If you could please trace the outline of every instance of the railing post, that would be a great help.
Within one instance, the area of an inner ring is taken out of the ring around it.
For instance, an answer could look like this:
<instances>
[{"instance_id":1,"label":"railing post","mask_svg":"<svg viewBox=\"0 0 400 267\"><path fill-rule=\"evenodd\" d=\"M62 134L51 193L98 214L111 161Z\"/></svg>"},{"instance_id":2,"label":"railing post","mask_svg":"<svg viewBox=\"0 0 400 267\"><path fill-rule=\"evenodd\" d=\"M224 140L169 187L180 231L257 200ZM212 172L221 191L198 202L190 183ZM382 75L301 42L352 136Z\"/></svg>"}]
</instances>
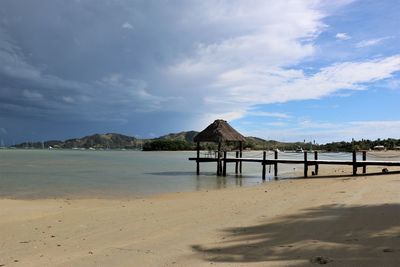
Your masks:
<instances>
[{"instance_id":1,"label":"railing post","mask_svg":"<svg viewBox=\"0 0 400 267\"><path fill-rule=\"evenodd\" d=\"M362 154L362 160L365 161L366 161L366 151L363 151ZM366 165L364 162L363 169L363 174L366 174Z\"/></svg>"},{"instance_id":2,"label":"railing post","mask_svg":"<svg viewBox=\"0 0 400 267\"><path fill-rule=\"evenodd\" d=\"M263 151L263 155L262 170L262 180L265 180L266 178L266 161L265 163L266 159L266 151Z\"/></svg>"},{"instance_id":3,"label":"railing post","mask_svg":"<svg viewBox=\"0 0 400 267\"><path fill-rule=\"evenodd\" d=\"M319 167L318 163L315 163L315 175L318 175ZM318 151L314 151L314 160L317 161L318 159Z\"/></svg>"},{"instance_id":4,"label":"railing post","mask_svg":"<svg viewBox=\"0 0 400 267\"><path fill-rule=\"evenodd\" d=\"M353 151L352 157L353 167L353 176L357 175L357 162L356 155L356 151Z\"/></svg>"},{"instance_id":5,"label":"railing post","mask_svg":"<svg viewBox=\"0 0 400 267\"><path fill-rule=\"evenodd\" d=\"M221 150L220 152L221 148L221 143L218 143L217 161L217 176L220 176L221 174Z\"/></svg>"},{"instance_id":6,"label":"railing post","mask_svg":"<svg viewBox=\"0 0 400 267\"><path fill-rule=\"evenodd\" d=\"M235 164L235 174L238 174L238 165L239 167L238 161L236 161ZM236 151L236 155L235 156L237 160L239 158L239 151Z\"/></svg>"},{"instance_id":7,"label":"railing post","mask_svg":"<svg viewBox=\"0 0 400 267\"><path fill-rule=\"evenodd\" d=\"M275 180L277 180L278 174L278 164L276 161L274 164L274 174ZM274 159L277 160L278 158L278 152L276 149L274 152Z\"/></svg>"},{"instance_id":8,"label":"railing post","mask_svg":"<svg viewBox=\"0 0 400 267\"><path fill-rule=\"evenodd\" d=\"M226 159L227 161L227 151L224 151L223 167L223 176L226 176L227 163Z\"/></svg>"},{"instance_id":9,"label":"railing post","mask_svg":"<svg viewBox=\"0 0 400 267\"><path fill-rule=\"evenodd\" d=\"M308 176L308 164L307 155L308 157L307 151L304 151L304 178L307 178Z\"/></svg>"},{"instance_id":10,"label":"railing post","mask_svg":"<svg viewBox=\"0 0 400 267\"><path fill-rule=\"evenodd\" d=\"M196 168L196 174L199 175L200 173L200 164L199 160L200 156L200 142L197 142L197 153Z\"/></svg>"},{"instance_id":11,"label":"railing post","mask_svg":"<svg viewBox=\"0 0 400 267\"><path fill-rule=\"evenodd\" d=\"M243 141L240 141L240 148L239 157L242 158L243 156ZM239 164L239 171L241 175L242 173L242 161L240 161Z\"/></svg>"}]
</instances>

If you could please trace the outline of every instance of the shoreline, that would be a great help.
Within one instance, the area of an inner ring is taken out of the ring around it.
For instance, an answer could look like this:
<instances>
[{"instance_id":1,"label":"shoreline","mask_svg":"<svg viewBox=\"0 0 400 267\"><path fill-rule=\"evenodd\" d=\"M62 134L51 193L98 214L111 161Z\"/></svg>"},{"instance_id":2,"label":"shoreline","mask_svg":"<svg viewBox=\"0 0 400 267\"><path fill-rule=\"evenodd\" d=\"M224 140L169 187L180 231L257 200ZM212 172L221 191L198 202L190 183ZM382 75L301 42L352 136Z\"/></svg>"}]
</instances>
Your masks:
<instances>
[{"instance_id":1,"label":"shoreline","mask_svg":"<svg viewBox=\"0 0 400 267\"><path fill-rule=\"evenodd\" d=\"M3 161L2 170L5 174L0 191L0 198L19 199L41 199L64 198L85 199L83 198L131 199L178 191L182 192L204 190L215 188L246 186L252 186L262 183L262 167L258 164L250 163L245 165L243 176L236 179L231 164L228 169L228 177L215 178L215 169L213 165L207 164L201 170L201 176L195 176L195 164L188 162L186 156L187 152L176 153L162 152L153 154L161 156L154 162L162 167L148 165L143 171L135 162L134 157L125 155L115 160L114 155L110 156L106 153L96 153L97 157L85 156L78 162L75 157L60 155L53 157L48 151L39 153L45 155L37 159L33 153L26 153L22 161L17 157ZM302 165L292 165L282 164L279 168L279 179L297 179L303 176ZM400 159L400 153L386 152L370 153L370 158L379 160L387 157L395 160ZM321 172L332 169L332 166L320 166ZM267 180L274 180L273 172L267 174ZM351 154L337 157L350 160ZM51 161L53 168L47 168L46 161ZM150 160L147 156L139 159L147 162ZM66 168L70 163L75 168ZM105 157L108 161L106 166L104 163ZM17 163L21 165L16 172ZM168 162L174 166L167 165L163 162ZM310 166L309 175L314 167ZM148 153L139 153L143 156ZM173 155L173 160L168 156ZM301 158L302 154L295 157Z\"/></svg>"},{"instance_id":2,"label":"shoreline","mask_svg":"<svg viewBox=\"0 0 400 267\"><path fill-rule=\"evenodd\" d=\"M337 178L293 179L261 184L256 186L192 192L170 193L135 199L59 199L25 200L0 199L0 234L2 238L0 245L0 264L7 266L27 265L32 266L207 266L214 264L225 266L309 266L312 259L317 256L325 257L334 266L395 266L400 264L400 198L398 194L400 187L400 173L377 176L344 176ZM335 174L334 170L323 169L329 174ZM347 170L335 169L340 173Z\"/></svg>"},{"instance_id":3,"label":"shoreline","mask_svg":"<svg viewBox=\"0 0 400 267\"><path fill-rule=\"evenodd\" d=\"M252 188L263 186L264 184L284 182L297 181L325 179L343 179L374 176L383 176L400 175L400 167L390 167L390 173L382 173L383 166L372 166L368 167L367 174L358 173L358 176L352 176L352 166L323 165L323 166L319 168L319 175L304 178L302 168L293 172L286 172L278 176L278 180L275 180L272 175L268 176L270 179L263 181L260 176L259 181L253 183L233 186L231 185L226 187L183 191L167 192L144 193L141 195L120 195L116 194L112 196L108 195L103 196L97 195L82 196L76 195L61 196L28 198L22 197L4 197L0 196L0 200L43 201L71 200L84 201L98 200L109 201L131 201L143 199L160 198L178 195L207 192L218 192L226 190ZM232 174L221 178L231 178L243 179L255 177L236 177ZM314 170L314 167L310 167L310 172ZM219 178L216 175L215 178Z\"/></svg>"}]
</instances>

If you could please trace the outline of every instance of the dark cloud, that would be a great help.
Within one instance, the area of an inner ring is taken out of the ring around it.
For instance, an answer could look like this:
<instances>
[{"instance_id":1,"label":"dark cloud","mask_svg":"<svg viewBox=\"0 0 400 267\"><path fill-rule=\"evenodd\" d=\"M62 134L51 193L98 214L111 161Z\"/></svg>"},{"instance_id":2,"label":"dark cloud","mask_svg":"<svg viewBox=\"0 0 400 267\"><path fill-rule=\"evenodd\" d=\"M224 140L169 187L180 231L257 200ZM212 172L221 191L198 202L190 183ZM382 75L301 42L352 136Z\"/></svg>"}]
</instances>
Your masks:
<instances>
[{"instance_id":1,"label":"dark cloud","mask_svg":"<svg viewBox=\"0 0 400 267\"><path fill-rule=\"evenodd\" d=\"M337 83L326 83L324 73L309 77L300 70L289 68L313 54L315 49L313 41L326 26L321 22L327 14L317 1L216 1L74 0L43 0L39 2L26 0L2 0L0 13L0 127L18 138L69 137L101 131L117 131L145 136L179 130L198 129L217 117L232 119L243 116L253 105L304 98L318 98L325 94L305 90L303 84L312 89L316 81L328 88L325 95L341 89ZM396 71L398 58L392 57L392 69L382 71L382 78ZM344 5L349 1L340 1L328 8L332 10ZM370 81L363 77L355 82ZM352 81L345 82L346 86L353 86ZM377 81L381 78L371 74ZM335 77L336 73L327 73ZM387 62L382 60L375 63Z\"/></svg>"},{"instance_id":2,"label":"dark cloud","mask_svg":"<svg viewBox=\"0 0 400 267\"><path fill-rule=\"evenodd\" d=\"M79 124L83 122L99 122L111 125L117 123L127 123L136 117L134 123L144 125L143 118L161 118L172 104L181 101L179 97L163 93L162 86L168 86L157 78L158 73L185 53L184 50L192 48L192 27L174 27L185 14L184 8L166 2L131 1L55 1L41 1L40 5L31 1L2 1L0 29L0 58L2 62L0 69L0 116L3 124L9 120L31 120L54 123L75 122ZM135 132L145 135L148 127L136 127Z\"/></svg>"}]
</instances>

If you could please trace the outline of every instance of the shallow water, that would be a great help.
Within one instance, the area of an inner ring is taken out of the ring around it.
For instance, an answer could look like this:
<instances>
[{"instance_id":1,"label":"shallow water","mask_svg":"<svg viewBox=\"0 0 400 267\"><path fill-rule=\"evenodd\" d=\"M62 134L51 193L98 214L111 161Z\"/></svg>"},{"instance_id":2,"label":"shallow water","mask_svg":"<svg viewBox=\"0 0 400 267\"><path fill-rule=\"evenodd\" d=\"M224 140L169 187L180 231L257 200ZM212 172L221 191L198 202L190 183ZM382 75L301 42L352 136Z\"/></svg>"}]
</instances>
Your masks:
<instances>
[{"instance_id":1,"label":"shallow water","mask_svg":"<svg viewBox=\"0 0 400 267\"><path fill-rule=\"evenodd\" d=\"M195 172L195 162L188 161L188 157L194 157L196 152L153 152L131 151L91 151L69 150L0 150L0 197L7 198L22 198L93 197L109 198L118 197L137 197L152 194L175 192L215 189L230 187L255 185L261 182L261 163L243 163L243 176L234 175L234 164L228 164L228 177L215 177L216 163L201 163L201 175L197 176ZM299 165L289 165L279 164L279 173L282 178L290 177L303 166ZM351 155L347 153L327 153L320 155L320 159L351 159ZM303 158L301 153L280 153L279 158ZM262 152L244 152L244 157L262 157ZM267 167L268 180L272 180L273 168ZM267 157L272 159L273 153L269 152Z\"/></svg>"}]
</instances>

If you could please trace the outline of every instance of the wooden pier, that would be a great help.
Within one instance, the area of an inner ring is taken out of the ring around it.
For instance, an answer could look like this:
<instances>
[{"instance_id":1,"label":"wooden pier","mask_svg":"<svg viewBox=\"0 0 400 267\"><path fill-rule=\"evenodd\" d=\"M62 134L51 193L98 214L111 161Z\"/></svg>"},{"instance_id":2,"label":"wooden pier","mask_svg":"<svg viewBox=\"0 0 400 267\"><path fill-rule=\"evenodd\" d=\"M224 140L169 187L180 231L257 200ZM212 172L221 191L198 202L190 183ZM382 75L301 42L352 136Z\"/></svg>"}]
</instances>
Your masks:
<instances>
[{"instance_id":1,"label":"wooden pier","mask_svg":"<svg viewBox=\"0 0 400 267\"><path fill-rule=\"evenodd\" d=\"M227 152L225 151L222 158L219 152L215 158L207 157L200 157L199 151L196 158L195 156L188 159L192 161L196 161L197 165L197 174L200 175L200 163L205 162L217 162L217 175L227 176L227 163L235 163L235 174L242 173L242 163L247 162L260 163L262 166L262 179L265 180L266 176L266 165L274 166L274 173L275 179L277 179L278 173L278 164L302 164L304 167L304 177L307 179L310 165L314 167L313 175L318 175L319 165L345 165L353 167L353 175L357 175L358 168L362 168L362 173L366 175L367 166L381 166L385 167L390 166L400 166L400 161L385 161L367 160L366 151L362 151L362 160L357 162L357 153L355 150L352 154L352 160L327 160L319 159L319 155L317 151L313 152L303 152L303 159L278 159L278 151L274 151L274 159L267 159L267 154L265 150L262 154L263 158L251 158L241 157L242 153L236 153L236 157L227 157ZM314 156L312 159L308 159L310 154Z\"/></svg>"}]
</instances>

